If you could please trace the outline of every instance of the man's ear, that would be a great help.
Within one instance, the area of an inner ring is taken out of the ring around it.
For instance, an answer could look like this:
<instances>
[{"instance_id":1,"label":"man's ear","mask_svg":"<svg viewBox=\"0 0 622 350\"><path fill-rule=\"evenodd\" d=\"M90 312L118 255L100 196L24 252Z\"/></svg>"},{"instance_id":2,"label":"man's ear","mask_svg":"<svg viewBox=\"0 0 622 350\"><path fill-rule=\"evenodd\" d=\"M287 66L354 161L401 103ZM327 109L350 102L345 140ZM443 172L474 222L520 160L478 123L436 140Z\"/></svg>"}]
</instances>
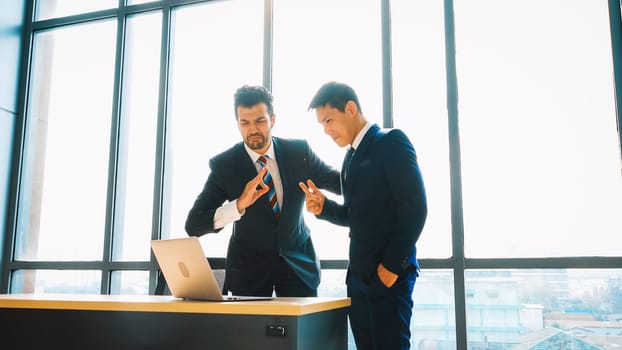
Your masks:
<instances>
[{"instance_id":1,"label":"man's ear","mask_svg":"<svg viewBox=\"0 0 622 350\"><path fill-rule=\"evenodd\" d=\"M351 100L350 100L346 103L345 108L345 113L349 116L357 116L358 114L358 108L355 102Z\"/></svg>"},{"instance_id":2,"label":"man's ear","mask_svg":"<svg viewBox=\"0 0 622 350\"><path fill-rule=\"evenodd\" d=\"M272 126L276 125L275 124L276 118L276 114L272 114L272 116L270 118Z\"/></svg>"}]
</instances>

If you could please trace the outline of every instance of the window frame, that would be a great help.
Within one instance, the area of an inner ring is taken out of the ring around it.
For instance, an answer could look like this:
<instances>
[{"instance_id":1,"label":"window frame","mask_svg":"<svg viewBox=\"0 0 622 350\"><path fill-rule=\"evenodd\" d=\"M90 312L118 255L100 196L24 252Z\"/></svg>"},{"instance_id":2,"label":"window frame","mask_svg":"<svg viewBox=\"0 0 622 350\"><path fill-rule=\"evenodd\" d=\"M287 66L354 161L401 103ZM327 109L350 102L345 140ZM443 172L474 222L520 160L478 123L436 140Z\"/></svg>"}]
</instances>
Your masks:
<instances>
[{"instance_id":1,"label":"window frame","mask_svg":"<svg viewBox=\"0 0 622 350\"><path fill-rule=\"evenodd\" d=\"M4 242L0 275L0 293L8 293L11 273L16 270L56 269L61 270L98 270L102 272L101 294L109 294L112 271L149 271L149 291L154 290L157 278L157 266L152 255L150 261L112 261L111 244L114 216L114 208L117 158L110 156L107 213L103 257L103 261L14 261L13 256L16 237L16 221L22 169L26 123L27 89L31 67L33 38L34 32L102 19L117 19L117 43L116 49L112 124L111 154L116 154L119 141L117 137L119 125L125 27L127 16L157 10L162 11L162 26L157 133L156 166L153 207L152 239L159 239L163 225L164 185L165 145L166 141L169 55L170 50L171 12L174 7L206 2L212 0L165 0L126 6L124 0L120 0L117 8L33 22L35 6L32 1L26 2L26 19L24 25L22 60L18 96L18 119L15 132L14 165L11 176L11 189L9 194L7 236ZM457 348L467 348L466 301L469 291L465 289L465 271L479 269L612 269L622 267L622 256L610 257L510 258L479 259L467 258L464 254L464 238L460 152L460 137L458 125L458 86L456 70L456 51L453 0L444 0L446 74L449 145L452 241L452 257L441 259L420 259L422 269L445 269L453 271L454 281L456 338ZM613 62L613 73L619 144L622 145L622 135L619 130L622 123L622 25L620 0L608 0ZM382 35L383 127L393 127L391 53L390 0L382 0L380 4L382 21L380 25ZM263 84L269 89L272 85L272 0L264 0L264 29ZM321 260L322 269L346 269L348 263L346 259ZM215 269L224 269L224 258L209 258L210 262Z\"/></svg>"}]
</instances>

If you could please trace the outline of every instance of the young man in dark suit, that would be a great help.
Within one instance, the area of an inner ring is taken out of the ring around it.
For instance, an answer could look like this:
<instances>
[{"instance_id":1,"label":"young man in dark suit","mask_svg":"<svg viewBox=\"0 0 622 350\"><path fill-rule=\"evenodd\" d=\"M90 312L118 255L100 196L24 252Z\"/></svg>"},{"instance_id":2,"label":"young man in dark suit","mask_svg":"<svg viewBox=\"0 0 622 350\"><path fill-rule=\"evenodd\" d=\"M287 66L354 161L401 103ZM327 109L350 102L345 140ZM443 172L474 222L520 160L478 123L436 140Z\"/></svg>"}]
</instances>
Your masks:
<instances>
[{"instance_id":1,"label":"young man in dark suit","mask_svg":"<svg viewBox=\"0 0 622 350\"><path fill-rule=\"evenodd\" d=\"M315 109L318 122L339 147L350 146L343 163L342 180L343 204L339 204L325 197L312 179L300 184L306 195L306 205L308 210L320 218L336 224L350 227L350 259L346 281L351 304L349 317L357 349L410 349L410 323L413 305L412 294L419 268L416 256L416 244L424 225L427 214L427 206L424 186L415 151L407 136L400 129L383 130L365 119L356 93L349 85L330 81L321 87L311 101L309 108Z\"/></svg>"},{"instance_id":2,"label":"young man in dark suit","mask_svg":"<svg viewBox=\"0 0 622 350\"><path fill-rule=\"evenodd\" d=\"M218 232L229 223L233 223L233 232L229 242L223 291L239 295L270 296L274 293L278 296L317 296L317 290L320 280L320 265L314 249L309 230L304 221L302 209L305 197L298 187L299 182L310 178L319 186L337 194L341 193L339 172L319 159L304 140L285 139L272 136L272 129L276 121L271 94L262 86L243 86L236 91L234 98L235 115L243 141L209 160L211 171L186 220L185 229L190 236L200 236L204 234Z\"/></svg>"}]
</instances>

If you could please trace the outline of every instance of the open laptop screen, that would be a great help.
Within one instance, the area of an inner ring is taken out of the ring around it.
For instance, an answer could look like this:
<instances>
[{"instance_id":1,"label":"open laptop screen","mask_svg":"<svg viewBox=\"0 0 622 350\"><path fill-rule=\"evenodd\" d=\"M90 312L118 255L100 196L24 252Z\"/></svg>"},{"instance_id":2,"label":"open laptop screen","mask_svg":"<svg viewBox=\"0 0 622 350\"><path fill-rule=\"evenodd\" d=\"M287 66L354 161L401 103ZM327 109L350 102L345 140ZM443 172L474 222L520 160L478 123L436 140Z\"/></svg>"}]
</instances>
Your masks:
<instances>
[{"instance_id":1,"label":"open laptop screen","mask_svg":"<svg viewBox=\"0 0 622 350\"><path fill-rule=\"evenodd\" d=\"M270 297L222 295L221 289L216 279L197 237L181 238L151 241L151 247L173 297L196 300L223 301L266 300L274 299Z\"/></svg>"}]
</instances>

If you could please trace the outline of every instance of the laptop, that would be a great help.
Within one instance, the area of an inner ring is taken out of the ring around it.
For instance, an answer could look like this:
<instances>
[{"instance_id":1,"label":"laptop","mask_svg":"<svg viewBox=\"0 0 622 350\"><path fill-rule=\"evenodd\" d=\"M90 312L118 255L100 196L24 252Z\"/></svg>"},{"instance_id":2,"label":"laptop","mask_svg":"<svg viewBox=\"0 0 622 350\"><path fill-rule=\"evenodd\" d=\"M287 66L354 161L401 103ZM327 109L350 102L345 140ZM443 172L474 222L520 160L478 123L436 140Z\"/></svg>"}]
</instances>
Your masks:
<instances>
[{"instance_id":1,"label":"laptop","mask_svg":"<svg viewBox=\"0 0 622 350\"><path fill-rule=\"evenodd\" d=\"M223 295L214 274L197 237L182 238L159 240L151 240L151 247L153 252L171 292L174 297L192 300L219 301L219 302L228 301L267 300L273 299L275 297Z\"/></svg>"}]
</instances>

